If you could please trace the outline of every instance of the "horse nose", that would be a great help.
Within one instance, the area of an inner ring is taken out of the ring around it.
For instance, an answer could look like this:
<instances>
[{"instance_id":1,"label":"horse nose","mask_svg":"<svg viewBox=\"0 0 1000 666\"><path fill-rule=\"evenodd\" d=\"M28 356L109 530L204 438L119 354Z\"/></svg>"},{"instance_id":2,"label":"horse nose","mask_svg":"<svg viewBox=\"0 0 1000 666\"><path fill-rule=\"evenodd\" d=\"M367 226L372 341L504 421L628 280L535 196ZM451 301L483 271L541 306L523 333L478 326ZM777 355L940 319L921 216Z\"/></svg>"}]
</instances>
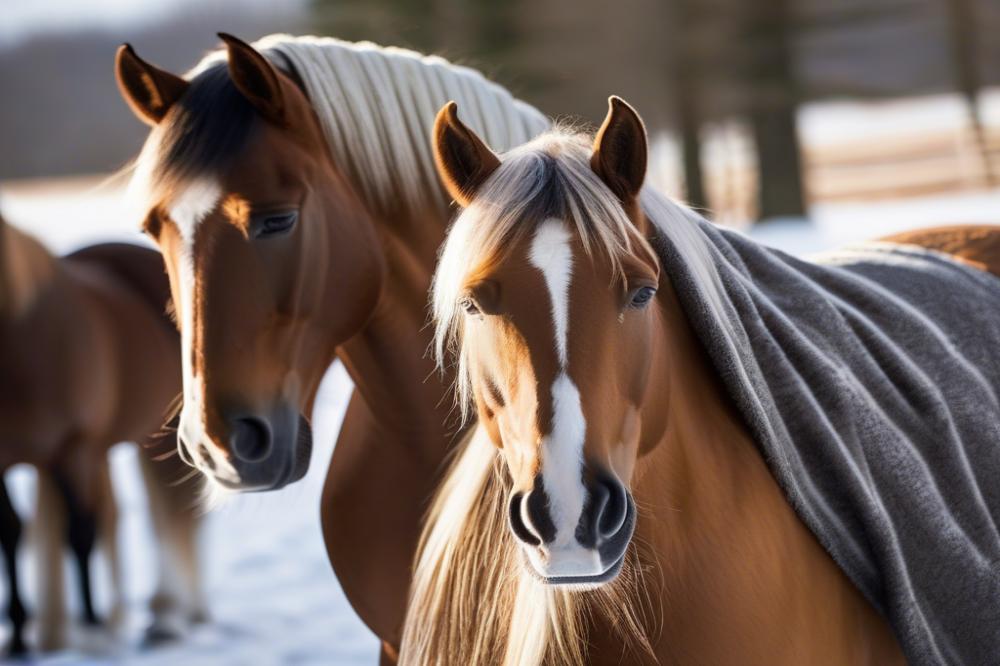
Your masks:
<instances>
[{"instance_id":1,"label":"horse nose","mask_svg":"<svg viewBox=\"0 0 1000 666\"><path fill-rule=\"evenodd\" d=\"M555 527L550 517L547 498L543 488L536 484L536 488L527 494L518 492L511 496L509 507L509 522L514 535L525 544L536 547L552 541L555 537Z\"/></svg>"},{"instance_id":2,"label":"horse nose","mask_svg":"<svg viewBox=\"0 0 1000 666\"><path fill-rule=\"evenodd\" d=\"M267 422L260 418L253 416L243 416L233 420L231 426L230 449L234 457L243 463L257 463L265 460L271 455L273 440L271 429Z\"/></svg>"},{"instance_id":3,"label":"horse nose","mask_svg":"<svg viewBox=\"0 0 1000 666\"><path fill-rule=\"evenodd\" d=\"M593 548L598 547L601 543L618 535L625 525L628 517L629 508L627 491L622 483L608 475L600 474L588 483L588 497L576 531L577 542L586 547Z\"/></svg>"}]
</instances>

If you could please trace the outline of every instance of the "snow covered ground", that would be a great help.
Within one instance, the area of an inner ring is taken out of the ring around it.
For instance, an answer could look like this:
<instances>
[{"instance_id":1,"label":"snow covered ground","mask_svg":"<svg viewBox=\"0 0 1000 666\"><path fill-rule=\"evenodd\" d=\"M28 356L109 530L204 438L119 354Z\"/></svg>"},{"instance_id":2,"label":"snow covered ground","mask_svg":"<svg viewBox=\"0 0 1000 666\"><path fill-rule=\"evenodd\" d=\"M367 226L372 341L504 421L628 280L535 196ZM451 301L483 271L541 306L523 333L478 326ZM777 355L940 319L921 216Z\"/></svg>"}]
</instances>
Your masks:
<instances>
[{"instance_id":1,"label":"snow covered ground","mask_svg":"<svg viewBox=\"0 0 1000 666\"><path fill-rule=\"evenodd\" d=\"M229 505L209 516L205 549L214 622L178 645L145 651L137 644L147 617L144 609L154 584L154 556L133 449L121 446L113 452L114 473L123 526L121 538L132 617L124 644L112 648L95 636L77 635L77 649L38 661L43 664L314 664L374 664L377 652L376 640L354 615L328 565L319 530L318 511L322 480L352 384L342 368L335 364L323 384L314 423L316 449L307 479L278 493L236 497ZM977 222L1000 223L1000 190L858 205L840 203L813 207L810 222L798 220L772 221L749 232L767 244L796 253L809 253L918 226ZM93 179L52 183L21 183L0 187L0 207L8 220L39 236L59 253L87 243L106 240L145 241L122 211L118 187L96 187ZM14 472L15 500L24 515L31 515L32 471L18 468ZM33 597L33 570L23 570L29 600ZM107 595L106 577L98 578L98 590Z\"/></svg>"}]
</instances>

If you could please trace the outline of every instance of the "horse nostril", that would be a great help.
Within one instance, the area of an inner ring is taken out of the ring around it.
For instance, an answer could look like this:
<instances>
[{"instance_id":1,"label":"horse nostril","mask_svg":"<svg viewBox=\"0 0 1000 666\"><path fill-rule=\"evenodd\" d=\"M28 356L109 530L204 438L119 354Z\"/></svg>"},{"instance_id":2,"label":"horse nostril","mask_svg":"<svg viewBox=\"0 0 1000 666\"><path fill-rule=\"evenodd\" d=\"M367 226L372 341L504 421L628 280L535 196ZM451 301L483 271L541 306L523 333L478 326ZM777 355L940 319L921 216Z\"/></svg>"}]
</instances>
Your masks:
<instances>
[{"instance_id":1,"label":"horse nostril","mask_svg":"<svg viewBox=\"0 0 1000 666\"><path fill-rule=\"evenodd\" d=\"M244 417L233 420L232 433L230 437L230 447L234 456L242 462L253 463L262 461L270 456L272 445L272 441L270 428L266 422L256 417Z\"/></svg>"},{"instance_id":2,"label":"horse nostril","mask_svg":"<svg viewBox=\"0 0 1000 666\"><path fill-rule=\"evenodd\" d=\"M537 547L541 545L541 539L531 531L524 521L522 515L524 497L523 493L517 492L511 498L509 504L509 520L511 528L517 538L528 545Z\"/></svg>"},{"instance_id":3,"label":"horse nostril","mask_svg":"<svg viewBox=\"0 0 1000 666\"><path fill-rule=\"evenodd\" d=\"M599 541L613 537L623 528L628 516L628 502L626 490L622 484L616 480L602 475L589 484L588 498L576 534L578 541L588 547L598 547Z\"/></svg>"},{"instance_id":4,"label":"horse nostril","mask_svg":"<svg viewBox=\"0 0 1000 666\"><path fill-rule=\"evenodd\" d=\"M619 532L625 524L628 513L628 502L626 490L622 484L616 480L610 479L602 479L596 484L602 488L606 498L603 504L603 508L597 515L597 530L601 537L608 538L613 536Z\"/></svg>"}]
</instances>

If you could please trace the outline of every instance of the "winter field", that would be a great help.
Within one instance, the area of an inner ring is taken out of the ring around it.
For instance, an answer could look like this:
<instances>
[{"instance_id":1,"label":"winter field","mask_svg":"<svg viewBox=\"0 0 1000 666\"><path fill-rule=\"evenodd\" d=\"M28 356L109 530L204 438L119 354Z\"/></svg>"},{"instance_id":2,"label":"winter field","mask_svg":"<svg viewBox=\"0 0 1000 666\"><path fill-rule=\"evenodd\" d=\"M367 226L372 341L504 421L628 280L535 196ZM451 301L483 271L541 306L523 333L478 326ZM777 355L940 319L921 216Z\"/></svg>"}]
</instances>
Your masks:
<instances>
[{"instance_id":1,"label":"winter field","mask_svg":"<svg viewBox=\"0 0 1000 666\"><path fill-rule=\"evenodd\" d=\"M328 565L319 529L319 498L327 464L351 388L349 378L338 363L327 373L314 417L315 448L310 471L305 480L278 493L236 497L208 517L203 545L213 621L182 642L149 650L140 647L141 632L148 620L146 607L155 582L155 559L134 448L122 445L113 450L113 474L121 515L120 547L123 552L130 618L123 640L115 642L99 634L75 630L73 651L38 659L38 664L254 664L375 664L378 642L354 615ZM982 190L878 202L819 204L812 208L809 220L777 220L755 227L750 233L763 242L796 253L809 253L920 226L963 223L1000 223L1000 190ZM62 253L89 243L110 240L146 242L120 205L120 185L90 178L52 182L23 182L0 185L0 207L8 221L41 237L53 251ZM858 139L879 126L883 115L872 107L839 104L824 111L812 108L804 118L805 133L821 135L824 127L833 134ZM33 471L18 467L11 475L18 509L29 522L33 505ZM936 127L942 122L939 114L896 106L892 111L911 125L925 122ZM22 572L29 604L34 597L34 572L25 547ZM107 575L102 569L97 580L100 608L107 608ZM75 609L75 588L68 592Z\"/></svg>"}]
</instances>

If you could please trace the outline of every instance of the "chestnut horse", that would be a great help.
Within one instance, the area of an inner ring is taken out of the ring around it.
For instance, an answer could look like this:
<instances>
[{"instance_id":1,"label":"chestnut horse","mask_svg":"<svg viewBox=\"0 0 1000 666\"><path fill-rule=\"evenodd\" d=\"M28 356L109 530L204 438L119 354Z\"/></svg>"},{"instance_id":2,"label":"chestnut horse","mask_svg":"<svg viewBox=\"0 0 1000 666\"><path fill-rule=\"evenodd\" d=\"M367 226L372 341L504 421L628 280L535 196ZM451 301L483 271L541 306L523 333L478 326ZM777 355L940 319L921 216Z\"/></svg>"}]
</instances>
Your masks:
<instances>
[{"instance_id":1,"label":"chestnut horse","mask_svg":"<svg viewBox=\"0 0 1000 666\"><path fill-rule=\"evenodd\" d=\"M66 646L62 552L67 539L76 559L85 619L90 625L99 622L91 601L89 559L99 531L108 553L117 594L110 624L117 625L124 610L116 543L116 510L110 482L107 451L115 443L129 441L143 444L141 463L150 499L155 534L160 542L161 573L149 638L162 638L178 629L179 616L204 615L195 548L199 491L193 483L178 485L185 467L177 461L170 437L160 431L171 404L180 389L177 335L165 312L168 290L161 259L154 251L126 244L92 245L63 258L53 257L36 239L0 221L0 471L22 462L38 468L39 583L40 649L49 650ZM0 532L10 584L9 614L14 626L11 651L25 651L22 631L25 615L18 593L16 559L20 522L4 490L0 502Z\"/></svg>"},{"instance_id":2,"label":"chestnut horse","mask_svg":"<svg viewBox=\"0 0 1000 666\"><path fill-rule=\"evenodd\" d=\"M476 127L505 147L526 141L549 125L545 118L472 70L402 50L316 38L270 37L253 47L225 34L225 46L183 79L142 61L127 44L117 52L116 73L123 98L152 131L137 164L134 193L142 202L143 226L163 253L181 326L184 387L179 443L184 456L221 487L240 490L274 490L303 477L309 464L310 440L308 421L320 379L337 356L342 360L356 385L330 464L321 506L323 531L330 561L353 608L383 642L383 658L391 661L398 646L421 518L457 431L448 425L447 381L437 382L427 351L432 335L426 323L426 294L449 216L448 202L437 181L427 135L438 107L453 95L468 101Z\"/></svg>"},{"instance_id":3,"label":"chestnut horse","mask_svg":"<svg viewBox=\"0 0 1000 666\"><path fill-rule=\"evenodd\" d=\"M642 122L627 104L612 97L608 116L595 139L557 130L499 158L459 120L454 103L441 110L434 133L441 179L465 209L453 226L442 253L433 289L437 357L443 365L456 358L459 406L477 416L481 425L446 477L426 524L400 660L404 664L476 663L903 664L904 656L888 623L862 595L790 506L685 314L650 242L659 233L693 254L698 247L690 212L643 186L647 146ZM1000 271L1000 227L919 231L898 239L948 251L981 268Z\"/></svg>"}]
</instances>

